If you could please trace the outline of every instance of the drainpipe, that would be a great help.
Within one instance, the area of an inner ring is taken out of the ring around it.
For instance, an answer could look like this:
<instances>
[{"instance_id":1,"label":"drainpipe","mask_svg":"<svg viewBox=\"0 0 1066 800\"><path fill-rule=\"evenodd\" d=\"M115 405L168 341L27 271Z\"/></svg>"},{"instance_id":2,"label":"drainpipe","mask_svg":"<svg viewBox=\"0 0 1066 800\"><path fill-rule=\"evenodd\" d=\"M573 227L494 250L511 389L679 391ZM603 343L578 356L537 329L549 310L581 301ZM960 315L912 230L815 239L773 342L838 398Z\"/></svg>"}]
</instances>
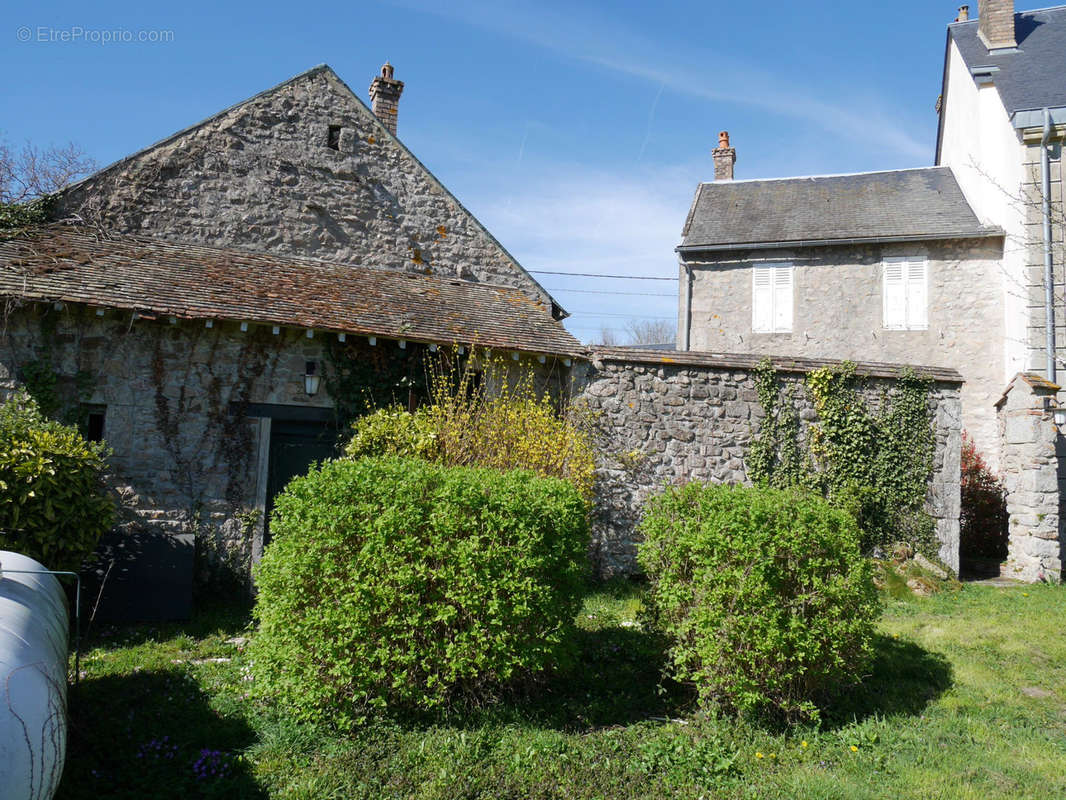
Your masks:
<instances>
[{"instance_id":1,"label":"drainpipe","mask_svg":"<svg viewBox=\"0 0 1066 800\"><path fill-rule=\"evenodd\" d=\"M693 288L693 268L682 260L681 262L685 272L686 291L684 330L684 334L683 341L678 349L685 351L691 350L690 344L692 313L691 309Z\"/></svg>"},{"instance_id":2,"label":"drainpipe","mask_svg":"<svg viewBox=\"0 0 1066 800\"><path fill-rule=\"evenodd\" d=\"M1041 141L1041 153L1043 212L1044 270L1046 330L1047 367L1047 379L1056 384L1056 355L1052 252L1050 186L1050 169L1048 143L1050 139L1052 129L1050 110L1045 106L1043 133Z\"/></svg>"}]
</instances>

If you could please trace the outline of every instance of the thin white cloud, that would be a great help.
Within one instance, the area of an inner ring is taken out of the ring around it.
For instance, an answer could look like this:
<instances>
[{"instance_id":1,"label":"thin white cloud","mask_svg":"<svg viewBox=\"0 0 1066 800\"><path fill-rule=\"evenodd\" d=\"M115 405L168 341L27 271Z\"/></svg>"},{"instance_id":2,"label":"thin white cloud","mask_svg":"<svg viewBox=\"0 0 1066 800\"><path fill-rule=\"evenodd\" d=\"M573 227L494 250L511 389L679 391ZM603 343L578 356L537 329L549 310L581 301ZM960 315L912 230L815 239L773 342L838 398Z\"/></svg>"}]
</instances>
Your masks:
<instances>
[{"instance_id":1,"label":"thin white cloud","mask_svg":"<svg viewBox=\"0 0 1066 800\"><path fill-rule=\"evenodd\" d=\"M540 2L536 5L489 3L478 0L453 0L448 3L428 4L414 0L393 0L395 5L447 18L527 42L570 58L666 87L676 93L709 100L731 102L806 121L836 137L857 138L901 156L925 160L930 156L928 146L914 137L895 117L878 106L830 103L783 76L769 73L733 55L669 51L603 18L591 19L569 6L564 14Z\"/></svg>"},{"instance_id":2,"label":"thin white cloud","mask_svg":"<svg viewBox=\"0 0 1066 800\"><path fill-rule=\"evenodd\" d=\"M507 179L499 185L483 186L464 199L474 213L528 270L676 278L678 260L674 252L696 183L697 166L635 170L623 178L575 165L540 165L522 179L522 192L501 203ZM533 275L573 314L567 325L580 339L595 339L601 328L620 330L628 319L675 319L677 282L671 280L655 281L621 280L537 274ZM589 294L591 290L610 294Z\"/></svg>"}]
</instances>

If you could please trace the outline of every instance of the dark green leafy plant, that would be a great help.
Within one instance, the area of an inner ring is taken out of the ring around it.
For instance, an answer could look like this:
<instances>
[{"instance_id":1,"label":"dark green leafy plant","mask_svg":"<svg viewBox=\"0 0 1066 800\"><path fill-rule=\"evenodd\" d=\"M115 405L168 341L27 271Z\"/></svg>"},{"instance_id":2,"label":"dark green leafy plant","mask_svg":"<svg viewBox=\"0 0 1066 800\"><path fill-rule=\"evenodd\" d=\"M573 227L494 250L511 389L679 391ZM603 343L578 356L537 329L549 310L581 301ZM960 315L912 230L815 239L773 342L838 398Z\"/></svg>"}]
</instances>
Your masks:
<instances>
[{"instance_id":1,"label":"dark green leafy plant","mask_svg":"<svg viewBox=\"0 0 1066 800\"><path fill-rule=\"evenodd\" d=\"M454 701L475 702L490 698L500 687L570 662L573 618L580 602L588 537L585 501L569 483L524 472L445 467L414 459L367 459L328 462L292 482L278 498L272 523L273 540L257 570L258 595L255 614L260 626L252 645L257 689L279 701L300 719L327 721L348 730L377 709L442 709Z\"/></svg>"},{"instance_id":2,"label":"dark green leafy plant","mask_svg":"<svg viewBox=\"0 0 1066 800\"><path fill-rule=\"evenodd\" d=\"M796 386L781 390L775 368L765 359L756 371L756 385L766 418L748 457L749 472L754 482L767 486L815 490L856 517L863 535L863 549L867 552L902 541L930 556L936 556L938 548L933 521L924 510L929 478L932 472L935 443L929 404L930 380L904 369L891 392L885 392L876 411L865 401L853 364L816 370L807 375L806 386L819 417L808 428L804 439L793 403Z\"/></svg>"},{"instance_id":3,"label":"dark green leafy plant","mask_svg":"<svg viewBox=\"0 0 1066 800\"><path fill-rule=\"evenodd\" d=\"M25 394L17 394L0 407L0 547L28 555L52 569L76 569L91 553L101 536L113 524L115 513L114 505L104 486L103 477L109 452L105 444L87 442L76 429L44 418L34 400Z\"/></svg>"},{"instance_id":4,"label":"dark green leafy plant","mask_svg":"<svg viewBox=\"0 0 1066 800\"><path fill-rule=\"evenodd\" d=\"M55 195L45 195L26 202L0 202L0 239L16 236L35 226L43 224L50 219L55 205Z\"/></svg>"},{"instance_id":5,"label":"dark green leafy plant","mask_svg":"<svg viewBox=\"0 0 1066 800\"><path fill-rule=\"evenodd\" d=\"M792 721L818 718L818 703L832 690L860 680L870 660L875 623L880 610L869 561L860 554L858 528L851 516L813 495L775 489L689 484L653 498L646 510L638 559L649 577L655 619L670 640L670 667L673 678L694 685L702 703L748 714Z\"/></svg>"}]
</instances>

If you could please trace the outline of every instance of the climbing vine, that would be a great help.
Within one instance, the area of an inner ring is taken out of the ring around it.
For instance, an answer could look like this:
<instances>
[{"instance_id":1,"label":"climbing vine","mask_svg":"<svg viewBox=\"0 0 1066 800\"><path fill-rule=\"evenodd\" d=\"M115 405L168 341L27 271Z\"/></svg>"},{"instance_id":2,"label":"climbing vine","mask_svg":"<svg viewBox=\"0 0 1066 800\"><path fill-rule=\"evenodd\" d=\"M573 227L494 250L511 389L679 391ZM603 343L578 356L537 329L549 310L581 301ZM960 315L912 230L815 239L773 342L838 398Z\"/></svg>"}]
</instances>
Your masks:
<instances>
[{"instance_id":1,"label":"climbing vine","mask_svg":"<svg viewBox=\"0 0 1066 800\"><path fill-rule=\"evenodd\" d=\"M780 390L778 376L769 359L763 359L756 368L755 375L756 390L765 415L759 434L753 438L748 457L749 472L754 481L778 488L802 487L812 489L812 475L809 458L803 446L800 422L795 402L796 385Z\"/></svg>"},{"instance_id":2,"label":"climbing vine","mask_svg":"<svg viewBox=\"0 0 1066 800\"><path fill-rule=\"evenodd\" d=\"M69 425L79 425L83 423L82 404L90 399L96 384L96 377L87 369L78 369L72 374L63 374L55 362L64 360L55 353L55 347L62 339L57 335L58 313L47 309L38 319L39 341L34 353L34 358L22 360L18 368L18 375L25 389L35 400L42 415ZM66 338L78 339L78 333L67 333ZM6 318L3 326L6 331ZM73 352L78 353L78 347Z\"/></svg>"},{"instance_id":3,"label":"climbing vine","mask_svg":"<svg viewBox=\"0 0 1066 800\"><path fill-rule=\"evenodd\" d=\"M820 492L835 504L848 509L858 519L868 550L886 547L902 540L930 555L936 555L934 523L923 509L933 464L935 441L929 404L931 381L905 368L891 391L884 391L874 409L864 399L863 385L851 363L814 370L805 381L818 418L803 431L795 406L796 383L784 388L770 361L765 359L756 370L756 387L766 418L758 436L754 440L749 457L749 471L755 482L778 487L796 487Z\"/></svg>"},{"instance_id":4,"label":"climbing vine","mask_svg":"<svg viewBox=\"0 0 1066 800\"><path fill-rule=\"evenodd\" d=\"M327 391L334 402L339 430L347 432L352 421L375 409L395 405L406 407L419 404L427 395L426 352L424 346L411 343L403 350L398 350L395 343L381 343L374 347L360 339L346 342L333 341L325 351L329 367L323 378Z\"/></svg>"},{"instance_id":5,"label":"climbing vine","mask_svg":"<svg viewBox=\"0 0 1066 800\"><path fill-rule=\"evenodd\" d=\"M45 223L51 219L55 204L55 195L44 195L29 202L23 203L0 203L0 240L19 236L35 226Z\"/></svg>"}]
</instances>

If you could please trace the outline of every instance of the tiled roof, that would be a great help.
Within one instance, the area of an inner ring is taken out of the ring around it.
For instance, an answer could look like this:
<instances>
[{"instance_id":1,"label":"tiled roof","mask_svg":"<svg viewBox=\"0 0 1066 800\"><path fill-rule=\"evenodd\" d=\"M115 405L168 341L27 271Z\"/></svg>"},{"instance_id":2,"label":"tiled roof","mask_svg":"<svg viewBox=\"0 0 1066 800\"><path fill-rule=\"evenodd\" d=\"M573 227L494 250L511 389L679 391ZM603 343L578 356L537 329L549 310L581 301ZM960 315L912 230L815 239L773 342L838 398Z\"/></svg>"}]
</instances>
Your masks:
<instances>
[{"instance_id":1,"label":"tiled roof","mask_svg":"<svg viewBox=\"0 0 1066 800\"><path fill-rule=\"evenodd\" d=\"M997 235L1003 231L983 227L968 204L949 167L925 168L835 176L741 181L723 181L701 184L684 230L681 249L748 247L863 241L921 240Z\"/></svg>"},{"instance_id":2,"label":"tiled roof","mask_svg":"<svg viewBox=\"0 0 1066 800\"><path fill-rule=\"evenodd\" d=\"M978 21L972 21L949 25L949 35L955 41L966 64L971 70L982 67L997 67L991 77L1009 116L1021 111L1066 106L1066 5L1052 8L1015 14L1016 50L991 53L978 36Z\"/></svg>"},{"instance_id":3,"label":"tiled roof","mask_svg":"<svg viewBox=\"0 0 1066 800\"><path fill-rule=\"evenodd\" d=\"M133 236L103 236L90 229L53 224L0 243L0 295L37 300L87 304L190 319L226 319L446 344L455 343L518 351L569 356L582 354L582 345L551 315L551 309L543 302L519 289L430 276L364 268L304 258L226 249Z\"/></svg>"}]
</instances>

